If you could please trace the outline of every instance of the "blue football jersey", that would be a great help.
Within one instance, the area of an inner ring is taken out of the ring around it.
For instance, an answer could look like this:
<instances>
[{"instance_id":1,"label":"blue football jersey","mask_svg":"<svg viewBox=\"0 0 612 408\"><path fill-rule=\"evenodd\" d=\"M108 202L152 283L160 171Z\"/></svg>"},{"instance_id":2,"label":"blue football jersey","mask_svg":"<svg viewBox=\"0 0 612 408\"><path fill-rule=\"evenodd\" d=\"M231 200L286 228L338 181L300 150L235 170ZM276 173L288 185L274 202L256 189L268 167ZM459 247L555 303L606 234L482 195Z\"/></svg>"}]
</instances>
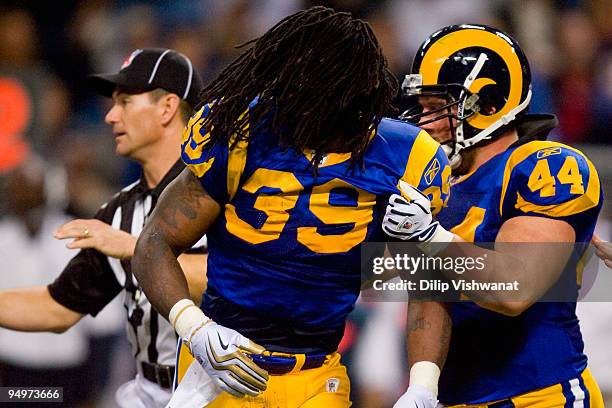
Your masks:
<instances>
[{"instance_id":1,"label":"blue football jersey","mask_svg":"<svg viewBox=\"0 0 612 408\"><path fill-rule=\"evenodd\" d=\"M579 377L587 363L578 321L575 312L576 304L571 302L538 302L517 317L509 317L486 310L471 302L459 302L452 305L453 328L449 353L440 381L440 401L447 405L483 403L503 399ZM475 171L452 184L450 201L438 218L442 225L468 241L479 242L494 242L501 226L508 219L519 216L547 217L566 221L575 229L577 243L588 243L591 239L602 202L602 194L597 172L593 165L580 151L559 143L544 141L532 141L509 149L491 159ZM573 255L554 287L560 284L572 288L572 294L577 296L580 277L577 272L577 257Z\"/></svg>"},{"instance_id":2,"label":"blue football jersey","mask_svg":"<svg viewBox=\"0 0 612 408\"><path fill-rule=\"evenodd\" d=\"M362 163L351 164L351 154L331 153L323 158L316 175L311 164L312 153L279 146L278 137L261 124L249 123L249 141L239 141L231 150L232 139L227 143L210 145L202 123L210 108L206 105L192 117L184 133L181 158L199 179L203 187L222 207L221 215L208 232L208 286L201 306L205 313L220 324L233 328L272 351L303 353L335 351L343 333L345 318L352 309L360 289L360 246L362 242L384 240L381 224L388 196L398 192L398 181L403 180L429 194L437 213L448 199L451 170L447 159L438 143L422 130L400 121L384 119L371 139Z\"/></svg>"}]
</instances>

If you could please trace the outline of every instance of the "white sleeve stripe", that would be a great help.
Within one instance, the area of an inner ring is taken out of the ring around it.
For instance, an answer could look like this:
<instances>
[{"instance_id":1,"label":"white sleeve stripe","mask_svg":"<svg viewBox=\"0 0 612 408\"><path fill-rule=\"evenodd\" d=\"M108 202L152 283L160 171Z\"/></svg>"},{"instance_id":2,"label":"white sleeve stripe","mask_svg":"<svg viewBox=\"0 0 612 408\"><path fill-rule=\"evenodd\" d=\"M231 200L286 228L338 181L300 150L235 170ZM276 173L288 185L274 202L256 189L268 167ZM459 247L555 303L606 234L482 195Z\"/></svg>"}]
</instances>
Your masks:
<instances>
[{"instance_id":1,"label":"white sleeve stripe","mask_svg":"<svg viewBox=\"0 0 612 408\"><path fill-rule=\"evenodd\" d=\"M125 287L126 275L124 270L121 264L120 260L112 257L107 257L109 264L111 268L114 273L117 280L123 287ZM120 229L122 214L122 207L118 207L114 214L111 226L116 229Z\"/></svg>"}]
</instances>

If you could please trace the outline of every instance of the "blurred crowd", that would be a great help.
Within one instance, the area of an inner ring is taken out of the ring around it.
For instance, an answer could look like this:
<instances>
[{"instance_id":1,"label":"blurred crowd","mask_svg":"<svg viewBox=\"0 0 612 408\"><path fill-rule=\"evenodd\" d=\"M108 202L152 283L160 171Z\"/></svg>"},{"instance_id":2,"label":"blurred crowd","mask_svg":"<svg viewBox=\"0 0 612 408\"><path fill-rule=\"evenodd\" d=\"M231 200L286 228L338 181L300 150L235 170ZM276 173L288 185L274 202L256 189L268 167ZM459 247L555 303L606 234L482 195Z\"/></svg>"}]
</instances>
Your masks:
<instances>
[{"instance_id":1,"label":"blurred crowd","mask_svg":"<svg viewBox=\"0 0 612 408\"><path fill-rule=\"evenodd\" d=\"M482 23L495 26L511 33L520 42L531 63L534 91L531 112L551 112L559 115L560 125L553 133L553 139L573 145L585 146L587 155L593 152L608 198L612 189L612 163L606 160L612 152L612 140L609 129L612 118L612 2L608 0L377 0L156 0L142 1L120 0L58 0L51 5L32 0L4 1L0 7L0 175L32 150L43 159L47 205L60 209L70 217L89 217L119 188L140 177L137 165L115 155L112 135L103 118L110 104L87 87L86 76L91 73L114 72L134 49L145 47L165 47L175 49L190 57L206 82L216 76L224 66L241 52L236 46L261 34L284 16L304 7L321 4L348 11L370 22L386 53L392 70L400 77L409 72L414 52L425 38L438 28L455 23ZM352 318L344 344L347 357L356 357L354 381L359 394L354 399L366 407L385 406L405 387L402 341L390 340L387 349L396 351L388 360L378 355L372 356L369 338L377 333L395 333L393 338L401 339L402 311L395 305L360 305ZM610 240L610 210L607 204L599 231L604 239ZM121 311L117 308L118 322L104 333L121 331ZM0 215L11 206L6 199L0 198ZM34 284L47 284L52 277ZM357 336L361 326L363 336Z\"/></svg>"},{"instance_id":2,"label":"blurred crowd","mask_svg":"<svg viewBox=\"0 0 612 408\"><path fill-rule=\"evenodd\" d=\"M362 0L192 0L161 1L65 0L55 2L51 11L34 1L15 1L13 6L5 0L0 15L0 97L2 101L0 135L16 134L23 136L46 157L66 163L68 171L78 173L76 192L85 184L95 193L75 200L75 211L91 212L108 187L105 183L127 184L138 172L113 156L111 140L102 120L107 103L86 87L85 76L93 72L109 72L115 70L133 49L150 46L175 48L190 57L205 80L211 79L241 51L235 46L259 35L284 16L306 6L324 4L348 11L371 22L394 71L399 77L409 71L413 53L430 32L447 24L467 22L491 24L512 33L520 41L531 62L534 90L531 112L554 112L559 115L560 125L553 138L570 143L610 143L606 125L612 121L612 3L605 0L580 1L576 0ZM94 150L101 160L88 160Z\"/></svg>"}]
</instances>

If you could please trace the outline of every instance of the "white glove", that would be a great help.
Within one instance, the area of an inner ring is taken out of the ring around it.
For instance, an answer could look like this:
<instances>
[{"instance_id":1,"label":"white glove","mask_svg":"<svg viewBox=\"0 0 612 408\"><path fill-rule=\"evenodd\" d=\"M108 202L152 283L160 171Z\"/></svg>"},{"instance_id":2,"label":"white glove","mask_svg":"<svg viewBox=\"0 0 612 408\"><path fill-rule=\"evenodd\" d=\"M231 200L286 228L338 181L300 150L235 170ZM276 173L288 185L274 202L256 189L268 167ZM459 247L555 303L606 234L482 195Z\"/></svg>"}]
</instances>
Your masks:
<instances>
[{"instance_id":1,"label":"white glove","mask_svg":"<svg viewBox=\"0 0 612 408\"><path fill-rule=\"evenodd\" d=\"M438 222L433 220L430 200L417 189L400 179L399 186L402 195L394 194L390 196L385 215L382 224L383 231L389 236L400 240L424 243L435 242L451 242L454 235L443 228ZM430 249L430 252L438 252L441 247L422 245L419 247L427 253L426 249Z\"/></svg>"},{"instance_id":2,"label":"white glove","mask_svg":"<svg viewBox=\"0 0 612 408\"><path fill-rule=\"evenodd\" d=\"M261 354L266 350L234 330L210 321L194 328L189 338L188 343L191 353L202 366L207 373L217 384L223 390L237 397L241 397L245 395L256 396L267 388L268 373L259 367L241 351L256 354Z\"/></svg>"},{"instance_id":3,"label":"white glove","mask_svg":"<svg viewBox=\"0 0 612 408\"><path fill-rule=\"evenodd\" d=\"M208 318L191 300L184 299L176 303L170 312L169 319L182 339L186 343L195 359L200 363L204 370L222 390L240 398L246 395L256 396L267 388L268 373L253 362L243 351L252 354L261 354L266 350L234 330L220 325Z\"/></svg>"},{"instance_id":4,"label":"white glove","mask_svg":"<svg viewBox=\"0 0 612 408\"><path fill-rule=\"evenodd\" d=\"M407 390L394 405L393 408L436 408L438 404L438 401L435 395L427 388L419 384L414 384L409 386Z\"/></svg>"}]
</instances>

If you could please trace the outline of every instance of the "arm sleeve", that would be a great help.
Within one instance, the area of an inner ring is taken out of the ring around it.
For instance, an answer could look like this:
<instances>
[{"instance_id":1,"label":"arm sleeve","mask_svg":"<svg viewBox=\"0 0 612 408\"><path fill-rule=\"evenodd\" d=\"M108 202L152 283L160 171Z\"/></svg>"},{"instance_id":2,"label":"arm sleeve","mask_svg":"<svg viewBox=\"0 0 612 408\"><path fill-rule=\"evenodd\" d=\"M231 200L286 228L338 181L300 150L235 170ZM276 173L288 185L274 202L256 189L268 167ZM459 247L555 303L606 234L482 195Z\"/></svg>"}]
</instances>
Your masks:
<instances>
[{"instance_id":1,"label":"arm sleeve","mask_svg":"<svg viewBox=\"0 0 612 408\"><path fill-rule=\"evenodd\" d=\"M205 105L196 113L190 119L183 133L183 140L181 148L181 158L189 169L199 180L205 191L216 201L220 204L224 204L228 201L229 197L227 185L228 175L228 160L229 148L228 143L212 143L210 140L210 135L203 126L204 119L209 112L209 106Z\"/></svg>"},{"instance_id":2,"label":"arm sleeve","mask_svg":"<svg viewBox=\"0 0 612 408\"><path fill-rule=\"evenodd\" d=\"M83 249L72 258L58 277L48 287L51 297L59 303L68 308L79 313L95 316L123 289L109 263L107 256L93 249ZM116 204L119 199L119 193L110 202L103 205L94 217L106 223L111 225L115 210Z\"/></svg>"},{"instance_id":3,"label":"arm sleeve","mask_svg":"<svg viewBox=\"0 0 612 408\"><path fill-rule=\"evenodd\" d=\"M99 252L91 249L83 249L73 258L54 282L47 286L53 299L64 306L79 313L96 316L123 288L117 280L105 256Z\"/></svg>"},{"instance_id":4,"label":"arm sleeve","mask_svg":"<svg viewBox=\"0 0 612 408\"><path fill-rule=\"evenodd\" d=\"M508 160L504 171L501 201L499 210L502 221L519 216L530 216L550 218L564 221L571 225L576 233L576 240L580 242L590 241L597 217L602 205L603 195L597 171L591 162L579 151L568 146L552 142L532 142L516 149Z\"/></svg>"},{"instance_id":5,"label":"arm sleeve","mask_svg":"<svg viewBox=\"0 0 612 408\"><path fill-rule=\"evenodd\" d=\"M503 193L503 200L500 210L504 217L525 215L564 219L571 221L572 217L599 206L602 198L600 182L596 169L590 161L579 151L563 145L558 145L534 149L517 150L509 160L504 173Z\"/></svg>"}]
</instances>

